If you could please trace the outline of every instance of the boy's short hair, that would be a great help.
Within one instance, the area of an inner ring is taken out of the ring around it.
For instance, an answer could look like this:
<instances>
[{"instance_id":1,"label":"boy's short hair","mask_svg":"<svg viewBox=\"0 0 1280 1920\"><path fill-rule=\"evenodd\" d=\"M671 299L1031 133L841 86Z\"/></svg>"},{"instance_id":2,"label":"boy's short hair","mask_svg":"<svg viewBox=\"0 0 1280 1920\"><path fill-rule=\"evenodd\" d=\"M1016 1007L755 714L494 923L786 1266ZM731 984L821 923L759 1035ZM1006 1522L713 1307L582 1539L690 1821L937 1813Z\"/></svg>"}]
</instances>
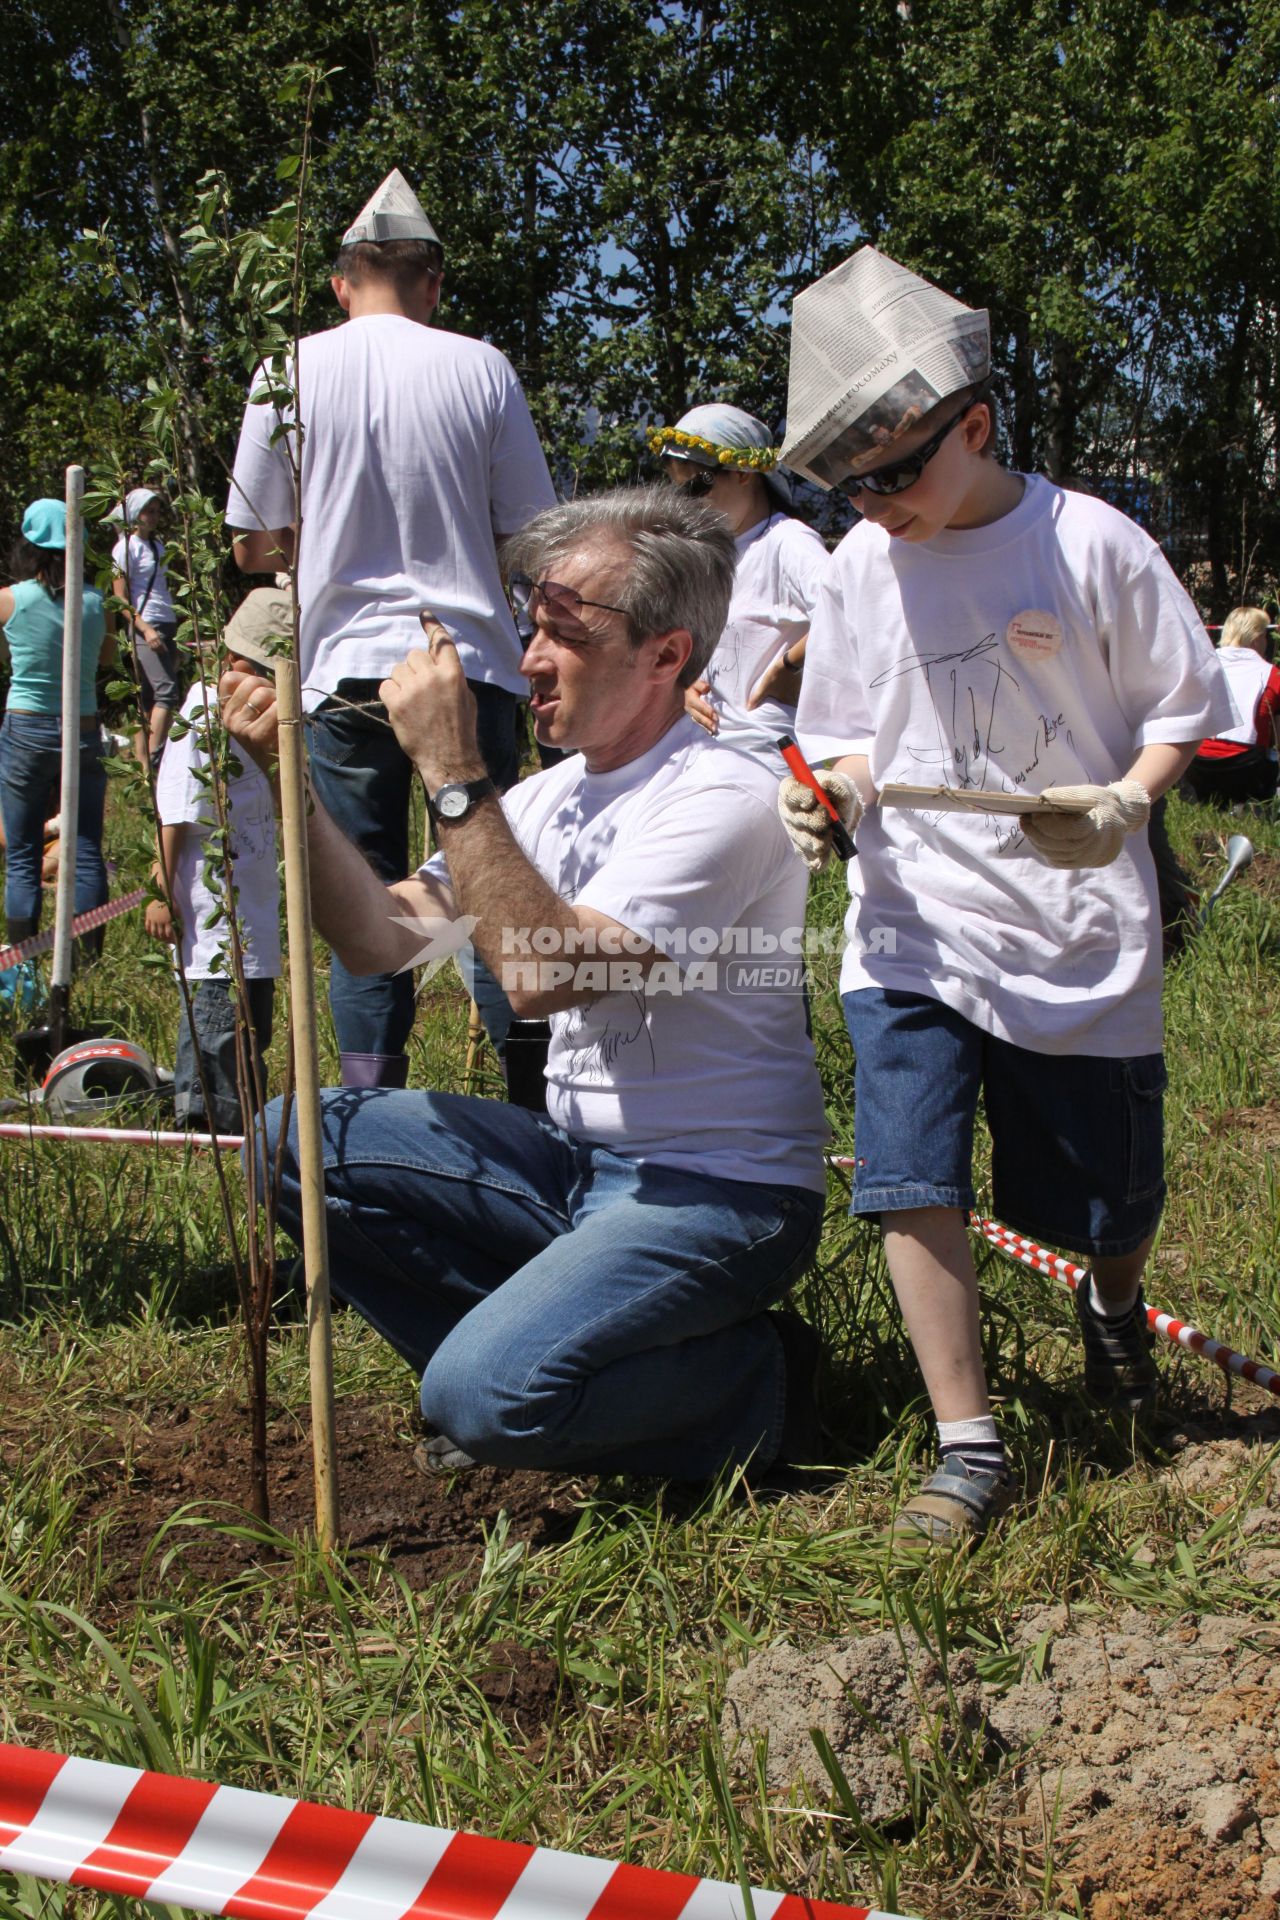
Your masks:
<instances>
[{"instance_id":1,"label":"boy's short hair","mask_svg":"<svg viewBox=\"0 0 1280 1920\"><path fill-rule=\"evenodd\" d=\"M334 271L355 285L373 279L390 280L398 290L412 288L424 279L442 272L444 263L443 249L437 242L420 239L395 239L382 242L357 241L339 248Z\"/></svg>"},{"instance_id":2,"label":"boy's short hair","mask_svg":"<svg viewBox=\"0 0 1280 1920\"><path fill-rule=\"evenodd\" d=\"M976 403L986 404L989 408L991 425L989 434L980 451L981 457L994 457L997 450L999 422L998 401L1000 389L996 374L989 374L981 380L961 388L935 404L918 424L930 424L935 428L941 426L944 420L953 417L963 409Z\"/></svg>"}]
</instances>

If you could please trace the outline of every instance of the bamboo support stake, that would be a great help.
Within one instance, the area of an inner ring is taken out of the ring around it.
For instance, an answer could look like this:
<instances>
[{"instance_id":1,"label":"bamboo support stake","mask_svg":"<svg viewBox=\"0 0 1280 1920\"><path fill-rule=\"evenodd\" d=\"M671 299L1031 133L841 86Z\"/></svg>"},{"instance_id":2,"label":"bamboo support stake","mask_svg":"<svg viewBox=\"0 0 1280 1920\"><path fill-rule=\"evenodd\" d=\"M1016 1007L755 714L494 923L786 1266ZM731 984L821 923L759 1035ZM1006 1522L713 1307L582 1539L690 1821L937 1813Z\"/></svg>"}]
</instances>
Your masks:
<instances>
[{"instance_id":1,"label":"bamboo support stake","mask_svg":"<svg viewBox=\"0 0 1280 1920\"><path fill-rule=\"evenodd\" d=\"M80 776L80 671L82 647L84 552L84 469L71 464L65 474L66 535L62 674L61 779L60 797L61 855L58 868L49 1019L52 1051L56 1055L66 1044L72 964L72 930L76 877L76 847Z\"/></svg>"},{"instance_id":2,"label":"bamboo support stake","mask_svg":"<svg viewBox=\"0 0 1280 1920\"><path fill-rule=\"evenodd\" d=\"M282 657L275 662L275 683L279 724L279 757L287 923L289 936L290 1011L299 1149L303 1249L308 1311L308 1338L317 1534L323 1551L336 1545L339 1525L337 1490L330 1293L311 914L306 835L307 802L297 661Z\"/></svg>"}]
</instances>

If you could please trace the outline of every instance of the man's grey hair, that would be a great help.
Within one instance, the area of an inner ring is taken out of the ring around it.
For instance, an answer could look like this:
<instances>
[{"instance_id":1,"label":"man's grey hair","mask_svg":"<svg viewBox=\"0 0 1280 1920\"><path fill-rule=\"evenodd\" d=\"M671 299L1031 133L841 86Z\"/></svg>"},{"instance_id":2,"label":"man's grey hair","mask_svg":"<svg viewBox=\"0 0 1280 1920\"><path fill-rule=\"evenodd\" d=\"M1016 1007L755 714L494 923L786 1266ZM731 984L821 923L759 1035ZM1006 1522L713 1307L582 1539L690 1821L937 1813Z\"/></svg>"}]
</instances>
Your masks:
<instances>
[{"instance_id":1,"label":"man's grey hair","mask_svg":"<svg viewBox=\"0 0 1280 1920\"><path fill-rule=\"evenodd\" d=\"M693 637L693 649L679 679L685 687L701 677L724 628L734 579L737 543L722 514L685 497L680 489L666 485L620 489L545 510L505 543L501 559L505 573L524 572L536 580L554 576L555 565L593 545L628 547L634 556L624 586L616 591L616 605L630 617L633 645L653 634L686 628Z\"/></svg>"}]
</instances>

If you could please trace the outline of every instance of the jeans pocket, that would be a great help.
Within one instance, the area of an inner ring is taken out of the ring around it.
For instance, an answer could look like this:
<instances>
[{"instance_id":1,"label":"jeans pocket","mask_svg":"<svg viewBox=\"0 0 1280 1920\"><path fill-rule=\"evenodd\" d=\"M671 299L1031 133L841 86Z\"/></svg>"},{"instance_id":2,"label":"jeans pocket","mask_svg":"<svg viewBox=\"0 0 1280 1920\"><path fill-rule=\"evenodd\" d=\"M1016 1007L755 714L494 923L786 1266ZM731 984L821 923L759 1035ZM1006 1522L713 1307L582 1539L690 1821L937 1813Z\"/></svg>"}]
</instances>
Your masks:
<instances>
[{"instance_id":1,"label":"jeans pocket","mask_svg":"<svg viewBox=\"0 0 1280 1920\"><path fill-rule=\"evenodd\" d=\"M766 1310L781 1300L802 1277L812 1263L820 1240L825 1207L824 1195L799 1190L787 1194L780 1200L776 1233L771 1237L770 1250L774 1257L767 1282L757 1292L750 1310L751 1317Z\"/></svg>"},{"instance_id":2,"label":"jeans pocket","mask_svg":"<svg viewBox=\"0 0 1280 1920\"><path fill-rule=\"evenodd\" d=\"M1163 1097L1167 1084L1167 1072L1162 1054L1135 1057L1118 1062L1122 1073L1125 1116L1126 1154L1126 1201L1137 1202L1150 1198L1159 1192L1163 1183Z\"/></svg>"}]
</instances>

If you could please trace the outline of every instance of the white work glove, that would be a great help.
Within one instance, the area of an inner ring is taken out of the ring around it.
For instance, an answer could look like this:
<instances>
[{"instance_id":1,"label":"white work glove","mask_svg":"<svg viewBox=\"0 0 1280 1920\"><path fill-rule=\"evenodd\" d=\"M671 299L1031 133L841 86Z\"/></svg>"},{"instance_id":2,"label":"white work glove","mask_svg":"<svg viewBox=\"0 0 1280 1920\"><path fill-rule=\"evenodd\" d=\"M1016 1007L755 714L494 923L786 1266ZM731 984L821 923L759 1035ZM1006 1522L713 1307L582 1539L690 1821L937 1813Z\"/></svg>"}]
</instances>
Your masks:
<instances>
[{"instance_id":1,"label":"white work glove","mask_svg":"<svg viewBox=\"0 0 1280 1920\"><path fill-rule=\"evenodd\" d=\"M790 775L781 782L778 794L778 809L781 820L795 848L811 871L822 871L831 855L831 819L807 784ZM836 807L842 822L851 833L864 811L857 792L849 777L836 772L818 771L814 776Z\"/></svg>"},{"instance_id":2,"label":"white work glove","mask_svg":"<svg viewBox=\"0 0 1280 1920\"><path fill-rule=\"evenodd\" d=\"M1107 866L1116 859L1127 836L1147 824L1151 809L1151 798L1139 782L1127 778L1106 786L1082 785L1046 789L1041 797L1048 801L1091 801L1088 812L1056 815L1023 815L1021 822L1025 836L1050 866L1061 869Z\"/></svg>"}]
</instances>

